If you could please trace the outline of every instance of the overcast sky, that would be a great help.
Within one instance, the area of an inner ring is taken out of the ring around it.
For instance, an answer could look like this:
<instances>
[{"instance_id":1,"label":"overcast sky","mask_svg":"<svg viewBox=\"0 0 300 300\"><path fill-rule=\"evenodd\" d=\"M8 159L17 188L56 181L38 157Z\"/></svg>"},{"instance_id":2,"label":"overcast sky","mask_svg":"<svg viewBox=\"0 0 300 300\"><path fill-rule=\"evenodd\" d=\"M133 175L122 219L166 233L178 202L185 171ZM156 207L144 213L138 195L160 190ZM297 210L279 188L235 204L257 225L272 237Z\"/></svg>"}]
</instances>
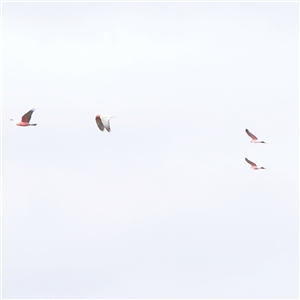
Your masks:
<instances>
[{"instance_id":1,"label":"overcast sky","mask_svg":"<svg viewBox=\"0 0 300 300\"><path fill-rule=\"evenodd\" d=\"M3 298L299 298L299 277L298 233L299 128L299 3L43 3L2 3L2 209L2 252ZM97 112L116 116L111 122L111 132L100 132L93 117ZM31 120L38 126L24 128L14 126L9 118L19 118L31 108L36 108ZM269 144L250 144L245 127ZM245 161L245 156L268 170L253 171Z\"/></svg>"}]
</instances>

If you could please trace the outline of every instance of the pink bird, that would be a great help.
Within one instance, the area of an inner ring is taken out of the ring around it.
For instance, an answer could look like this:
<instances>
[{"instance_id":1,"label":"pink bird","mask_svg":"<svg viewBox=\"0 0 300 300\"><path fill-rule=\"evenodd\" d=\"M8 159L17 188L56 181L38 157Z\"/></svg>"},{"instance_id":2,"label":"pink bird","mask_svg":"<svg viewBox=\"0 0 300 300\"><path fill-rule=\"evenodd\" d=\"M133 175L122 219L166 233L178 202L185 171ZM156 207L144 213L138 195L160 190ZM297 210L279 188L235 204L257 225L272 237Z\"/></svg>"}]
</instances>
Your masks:
<instances>
[{"instance_id":1,"label":"pink bird","mask_svg":"<svg viewBox=\"0 0 300 300\"><path fill-rule=\"evenodd\" d=\"M115 117L113 116L98 114L95 117L95 118L97 125L101 131L104 131L105 128L109 133L111 129L110 128L110 119Z\"/></svg>"},{"instance_id":2,"label":"pink bird","mask_svg":"<svg viewBox=\"0 0 300 300\"><path fill-rule=\"evenodd\" d=\"M254 135L247 129L245 130L248 135L249 135L251 139L250 142L253 143L264 143L266 144L264 141L258 140L258 138Z\"/></svg>"},{"instance_id":3,"label":"pink bird","mask_svg":"<svg viewBox=\"0 0 300 300\"><path fill-rule=\"evenodd\" d=\"M250 164L252 166L250 168L254 170L265 169L267 168L262 167L258 167L255 163L246 158L245 157L246 162Z\"/></svg>"},{"instance_id":4,"label":"pink bird","mask_svg":"<svg viewBox=\"0 0 300 300\"><path fill-rule=\"evenodd\" d=\"M24 127L29 126L34 126L38 125L36 124L29 123L32 115L34 111L34 109L31 109L31 110L27 112L27 113L22 116L21 121L12 119L10 120L14 122L16 126L20 126Z\"/></svg>"}]
</instances>

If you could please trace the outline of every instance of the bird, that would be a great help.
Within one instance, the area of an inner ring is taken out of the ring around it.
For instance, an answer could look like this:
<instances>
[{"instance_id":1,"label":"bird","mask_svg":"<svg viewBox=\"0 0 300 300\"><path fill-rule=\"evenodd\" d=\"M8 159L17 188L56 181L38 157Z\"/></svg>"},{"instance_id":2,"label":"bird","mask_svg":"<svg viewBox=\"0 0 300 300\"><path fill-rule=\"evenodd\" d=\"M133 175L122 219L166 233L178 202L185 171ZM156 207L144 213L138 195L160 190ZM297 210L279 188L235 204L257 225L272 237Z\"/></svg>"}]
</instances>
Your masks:
<instances>
[{"instance_id":1,"label":"bird","mask_svg":"<svg viewBox=\"0 0 300 300\"><path fill-rule=\"evenodd\" d=\"M265 169L267 168L263 167L259 167L253 162L246 158L245 157L245 161L251 165L251 167L250 168L254 170Z\"/></svg>"},{"instance_id":2,"label":"bird","mask_svg":"<svg viewBox=\"0 0 300 300\"><path fill-rule=\"evenodd\" d=\"M35 126L38 124L29 123L32 115L35 110L36 109L32 109L30 110L22 116L21 121L12 119L9 119L14 122L16 126L20 126L24 127L29 126Z\"/></svg>"},{"instance_id":3,"label":"bird","mask_svg":"<svg viewBox=\"0 0 300 300\"><path fill-rule=\"evenodd\" d=\"M247 129L244 131L249 135L251 139L250 142L253 143L262 143L266 144L267 143L261 140L257 140L259 139Z\"/></svg>"},{"instance_id":4,"label":"bird","mask_svg":"<svg viewBox=\"0 0 300 300\"><path fill-rule=\"evenodd\" d=\"M105 128L109 133L111 131L110 124L110 120L111 118L115 118L115 116L105 115L96 114L95 117L96 123L100 130L103 131L104 131Z\"/></svg>"}]
</instances>

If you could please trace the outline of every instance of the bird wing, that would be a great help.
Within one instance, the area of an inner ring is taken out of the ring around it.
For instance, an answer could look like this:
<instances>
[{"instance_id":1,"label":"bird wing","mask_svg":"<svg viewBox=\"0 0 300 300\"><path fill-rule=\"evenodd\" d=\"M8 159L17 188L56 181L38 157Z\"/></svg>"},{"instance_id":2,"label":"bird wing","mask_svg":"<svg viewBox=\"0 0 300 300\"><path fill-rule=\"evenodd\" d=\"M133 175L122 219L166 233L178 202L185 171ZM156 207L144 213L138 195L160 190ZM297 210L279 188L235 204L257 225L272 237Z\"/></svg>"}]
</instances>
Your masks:
<instances>
[{"instance_id":1,"label":"bird wing","mask_svg":"<svg viewBox=\"0 0 300 300\"><path fill-rule=\"evenodd\" d=\"M254 135L247 129L245 130L246 132L252 139L257 140L258 138Z\"/></svg>"},{"instance_id":2,"label":"bird wing","mask_svg":"<svg viewBox=\"0 0 300 300\"><path fill-rule=\"evenodd\" d=\"M110 118L105 116L103 116L102 119L101 119L104 126L109 133L111 129L110 128Z\"/></svg>"},{"instance_id":3,"label":"bird wing","mask_svg":"<svg viewBox=\"0 0 300 300\"><path fill-rule=\"evenodd\" d=\"M27 112L27 113L22 116L22 122L24 122L29 123L32 115L34 111L34 109L31 109L31 110Z\"/></svg>"},{"instance_id":4,"label":"bird wing","mask_svg":"<svg viewBox=\"0 0 300 300\"><path fill-rule=\"evenodd\" d=\"M246 158L245 157L246 162L250 164L252 166L257 166L255 163Z\"/></svg>"},{"instance_id":5,"label":"bird wing","mask_svg":"<svg viewBox=\"0 0 300 300\"><path fill-rule=\"evenodd\" d=\"M102 132L104 130L104 126L101 120L100 116L96 116L95 118L97 125Z\"/></svg>"}]
</instances>

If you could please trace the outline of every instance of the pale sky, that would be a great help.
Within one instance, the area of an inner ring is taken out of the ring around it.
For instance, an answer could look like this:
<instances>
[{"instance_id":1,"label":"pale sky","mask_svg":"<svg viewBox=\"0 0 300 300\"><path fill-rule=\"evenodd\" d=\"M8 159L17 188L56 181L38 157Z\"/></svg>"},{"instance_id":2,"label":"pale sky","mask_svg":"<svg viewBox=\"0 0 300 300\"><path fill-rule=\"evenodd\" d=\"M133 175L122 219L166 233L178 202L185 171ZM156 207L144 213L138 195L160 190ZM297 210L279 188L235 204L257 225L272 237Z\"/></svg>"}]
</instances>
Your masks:
<instances>
[{"instance_id":1,"label":"pale sky","mask_svg":"<svg viewBox=\"0 0 300 300\"><path fill-rule=\"evenodd\" d=\"M3 2L2 7L2 298L272 298L299 298L299 207L299 3L89 3L11 3ZM14 126L9 118L19 118L31 108L36 108L31 120L38 126L24 128ZM94 117L97 112L116 116L111 122L111 132L101 132L96 125ZM245 132L246 128L269 144L251 144ZM245 156L268 170L253 171L245 161Z\"/></svg>"}]
</instances>

